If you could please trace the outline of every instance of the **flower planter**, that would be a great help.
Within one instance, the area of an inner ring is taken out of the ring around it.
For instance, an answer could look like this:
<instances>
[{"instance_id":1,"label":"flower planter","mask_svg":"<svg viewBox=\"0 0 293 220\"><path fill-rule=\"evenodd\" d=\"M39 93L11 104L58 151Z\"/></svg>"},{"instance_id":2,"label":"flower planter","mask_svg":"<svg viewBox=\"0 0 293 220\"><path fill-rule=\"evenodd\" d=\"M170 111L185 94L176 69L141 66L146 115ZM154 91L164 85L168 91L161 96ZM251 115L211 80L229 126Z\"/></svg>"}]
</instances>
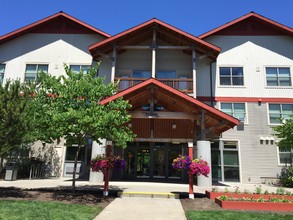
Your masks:
<instances>
[{"instance_id":1,"label":"flower planter","mask_svg":"<svg viewBox=\"0 0 293 220\"><path fill-rule=\"evenodd\" d=\"M218 204L224 209L239 210L254 210L273 211L291 211L292 213L293 207L293 203L272 202L260 202L240 201L223 201L217 198L216 197L215 202Z\"/></svg>"},{"instance_id":2,"label":"flower planter","mask_svg":"<svg viewBox=\"0 0 293 220\"><path fill-rule=\"evenodd\" d=\"M220 196L226 196L229 198L249 198L258 199L262 198L264 199L275 198L282 199L284 198L289 200L293 200L293 196L284 195L266 194L255 194L239 193L227 192L229 193L223 192L217 192L205 191L206 195L209 199L214 199Z\"/></svg>"}]
</instances>

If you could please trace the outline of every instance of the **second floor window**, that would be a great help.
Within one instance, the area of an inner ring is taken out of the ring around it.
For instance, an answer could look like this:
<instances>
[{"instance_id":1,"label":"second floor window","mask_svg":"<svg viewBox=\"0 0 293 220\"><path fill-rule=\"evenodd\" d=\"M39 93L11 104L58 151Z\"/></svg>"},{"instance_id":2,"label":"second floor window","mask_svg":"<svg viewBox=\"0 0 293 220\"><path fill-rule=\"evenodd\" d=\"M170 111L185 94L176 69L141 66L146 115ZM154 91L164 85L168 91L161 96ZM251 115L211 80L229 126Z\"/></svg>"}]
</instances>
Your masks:
<instances>
[{"instance_id":1,"label":"second floor window","mask_svg":"<svg viewBox=\"0 0 293 220\"><path fill-rule=\"evenodd\" d=\"M286 67L267 67L266 70L266 76L267 86L291 86L291 79L290 68Z\"/></svg>"},{"instance_id":2,"label":"second floor window","mask_svg":"<svg viewBox=\"0 0 293 220\"><path fill-rule=\"evenodd\" d=\"M246 120L246 112L245 103L221 103L221 110L227 114L228 114L240 120L241 121L245 122Z\"/></svg>"},{"instance_id":3,"label":"second floor window","mask_svg":"<svg viewBox=\"0 0 293 220\"><path fill-rule=\"evenodd\" d=\"M151 77L151 72L147 70L134 70L132 74L132 77L135 78L145 78L147 79Z\"/></svg>"},{"instance_id":4,"label":"second floor window","mask_svg":"<svg viewBox=\"0 0 293 220\"><path fill-rule=\"evenodd\" d=\"M291 114L292 116L293 114L293 104L269 104L269 118L270 124L280 124L281 122L281 120L285 119L285 120L289 118Z\"/></svg>"},{"instance_id":5,"label":"second floor window","mask_svg":"<svg viewBox=\"0 0 293 220\"><path fill-rule=\"evenodd\" d=\"M4 78L5 67L5 64L0 64L0 86L3 82Z\"/></svg>"},{"instance_id":6,"label":"second floor window","mask_svg":"<svg viewBox=\"0 0 293 220\"><path fill-rule=\"evenodd\" d=\"M89 68L92 66L88 65L70 65L70 69L73 71L79 73L77 72L83 71L83 74L86 74L88 69Z\"/></svg>"},{"instance_id":7,"label":"second floor window","mask_svg":"<svg viewBox=\"0 0 293 220\"><path fill-rule=\"evenodd\" d=\"M42 64L28 64L26 65L25 76L25 82L32 82L36 80L37 78L37 74L40 72L48 73L48 65Z\"/></svg>"},{"instance_id":8,"label":"second floor window","mask_svg":"<svg viewBox=\"0 0 293 220\"><path fill-rule=\"evenodd\" d=\"M241 67L220 67L219 71L220 73L220 85L237 86L242 86L244 85L244 81L243 68Z\"/></svg>"}]
</instances>

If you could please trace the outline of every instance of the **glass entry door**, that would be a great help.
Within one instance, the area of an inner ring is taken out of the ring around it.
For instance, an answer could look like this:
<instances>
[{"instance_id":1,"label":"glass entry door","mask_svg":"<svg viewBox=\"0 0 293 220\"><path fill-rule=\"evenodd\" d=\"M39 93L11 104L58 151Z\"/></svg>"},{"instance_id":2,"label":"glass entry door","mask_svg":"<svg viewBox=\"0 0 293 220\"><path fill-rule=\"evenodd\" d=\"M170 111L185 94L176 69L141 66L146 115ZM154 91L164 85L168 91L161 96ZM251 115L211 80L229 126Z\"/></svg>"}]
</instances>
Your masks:
<instances>
[{"instance_id":1,"label":"glass entry door","mask_svg":"<svg viewBox=\"0 0 293 220\"><path fill-rule=\"evenodd\" d=\"M137 169L136 167L137 173L137 178L149 178L150 176L150 147L148 143L141 143L137 150Z\"/></svg>"},{"instance_id":2,"label":"glass entry door","mask_svg":"<svg viewBox=\"0 0 293 220\"><path fill-rule=\"evenodd\" d=\"M124 173L124 177L129 178L135 178L158 179L182 179L182 172L177 171L172 168L172 163L174 159L180 155L187 153L187 144L177 144L158 142L136 142L129 145L124 151L124 155L127 165Z\"/></svg>"}]
</instances>

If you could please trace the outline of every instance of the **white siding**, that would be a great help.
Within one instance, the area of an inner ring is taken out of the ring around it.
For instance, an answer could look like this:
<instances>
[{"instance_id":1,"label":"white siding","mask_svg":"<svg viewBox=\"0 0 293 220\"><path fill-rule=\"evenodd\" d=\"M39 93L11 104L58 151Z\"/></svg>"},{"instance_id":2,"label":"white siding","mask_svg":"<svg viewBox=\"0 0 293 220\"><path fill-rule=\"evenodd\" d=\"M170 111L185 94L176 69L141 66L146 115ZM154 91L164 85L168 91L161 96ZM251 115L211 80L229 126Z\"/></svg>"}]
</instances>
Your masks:
<instances>
[{"instance_id":1,"label":"white siding","mask_svg":"<svg viewBox=\"0 0 293 220\"><path fill-rule=\"evenodd\" d=\"M24 76L26 64L49 64L49 73L56 76L61 75L65 73L63 67L64 63L69 64L92 64L92 57L88 51L88 46L101 40L101 37L97 35L87 35L49 34L27 34L4 44L0 45L0 61L6 64L4 80L9 78L14 79L18 78L24 81Z\"/></svg>"},{"instance_id":2,"label":"white siding","mask_svg":"<svg viewBox=\"0 0 293 220\"><path fill-rule=\"evenodd\" d=\"M293 68L293 39L285 36L246 36L248 37L240 36L216 36L208 40L223 49L217 60L217 68L215 77L216 97L271 97L293 97L293 87L266 87L266 77L265 66L290 67L291 71L291 80L292 82ZM244 71L244 87L219 86L219 66L242 66ZM231 89L233 89L233 96L231 93Z\"/></svg>"}]
</instances>

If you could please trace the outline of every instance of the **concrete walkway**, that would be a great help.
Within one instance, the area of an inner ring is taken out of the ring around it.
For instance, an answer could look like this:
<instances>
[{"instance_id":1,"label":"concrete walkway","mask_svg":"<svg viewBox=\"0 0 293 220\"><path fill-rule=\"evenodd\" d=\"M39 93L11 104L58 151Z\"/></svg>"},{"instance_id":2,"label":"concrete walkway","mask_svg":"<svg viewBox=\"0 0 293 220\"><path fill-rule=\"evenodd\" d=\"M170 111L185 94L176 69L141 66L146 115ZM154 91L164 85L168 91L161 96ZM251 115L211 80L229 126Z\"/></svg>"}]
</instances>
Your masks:
<instances>
[{"instance_id":1,"label":"concrete walkway","mask_svg":"<svg viewBox=\"0 0 293 220\"><path fill-rule=\"evenodd\" d=\"M170 199L148 198L117 198L107 206L94 220L126 220L124 219L131 220L138 220L136 219L143 220L186 220L185 214L179 199Z\"/></svg>"}]
</instances>

